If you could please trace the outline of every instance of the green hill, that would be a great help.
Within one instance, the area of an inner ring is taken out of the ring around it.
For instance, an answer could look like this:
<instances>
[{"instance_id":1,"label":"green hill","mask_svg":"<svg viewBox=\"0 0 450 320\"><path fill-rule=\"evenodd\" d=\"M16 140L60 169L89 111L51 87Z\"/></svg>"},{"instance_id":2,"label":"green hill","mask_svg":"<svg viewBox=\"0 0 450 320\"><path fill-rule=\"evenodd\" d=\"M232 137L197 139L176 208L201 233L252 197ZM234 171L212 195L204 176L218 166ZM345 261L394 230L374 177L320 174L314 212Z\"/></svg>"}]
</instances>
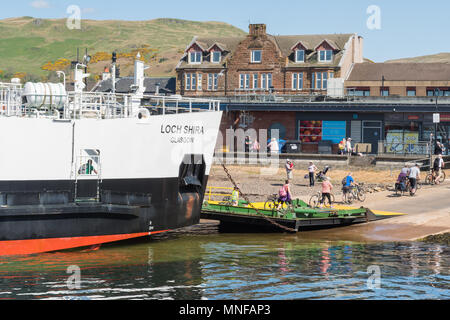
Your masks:
<instances>
[{"instance_id":1,"label":"green hill","mask_svg":"<svg viewBox=\"0 0 450 320\"><path fill-rule=\"evenodd\" d=\"M450 63L450 53L440 53L438 54L416 57L399 59L386 61L386 63Z\"/></svg>"},{"instance_id":2,"label":"green hill","mask_svg":"<svg viewBox=\"0 0 450 320\"><path fill-rule=\"evenodd\" d=\"M91 63L89 72L99 75L105 66L109 65L110 59L106 55L116 50L120 55L119 63L122 75L129 75L132 71L133 60L131 57L142 48L147 49L146 56L151 67L148 73L152 76L170 76L175 74L174 69L184 50L194 36L234 36L246 34L242 30L228 24L219 22L198 22L174 19L159 19L147 21L108 21L82 20L80 30L70 30L66 25L66 19L37 19L30 17L23 17L0 20L0 75L4 78L16 73L25 73L39 78L45 78L49 76L49 70L60 69L59 65L55 66L55 62L66 68L69 61L76 59L77 48L80 48L80 55L83 56L86 47L91 56L95 55L101 58L99 62Z\"/></svg>"}]
</instances>

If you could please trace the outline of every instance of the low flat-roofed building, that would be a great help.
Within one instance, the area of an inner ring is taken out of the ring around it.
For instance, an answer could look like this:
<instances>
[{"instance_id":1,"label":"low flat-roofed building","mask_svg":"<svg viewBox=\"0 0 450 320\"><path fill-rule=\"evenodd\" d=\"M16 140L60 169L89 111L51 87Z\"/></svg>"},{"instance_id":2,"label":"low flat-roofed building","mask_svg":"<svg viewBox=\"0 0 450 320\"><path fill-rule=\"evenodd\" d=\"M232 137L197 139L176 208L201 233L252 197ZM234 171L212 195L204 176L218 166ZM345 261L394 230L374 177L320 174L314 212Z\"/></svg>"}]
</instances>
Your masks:
<instances>
[{"instance_id":1,"label":"low flat-roofed building","mask_svg":"<svg viewBox=\"0 0 450 320\"><path fill-rule=\"evenodd\" d=\"M415 97L450 96L450 64L444 63L362 63L355 64L351 73L345 83L347 94L358 96L373 96L371 97L386 96Z\"/></svg>"}]
</instances>

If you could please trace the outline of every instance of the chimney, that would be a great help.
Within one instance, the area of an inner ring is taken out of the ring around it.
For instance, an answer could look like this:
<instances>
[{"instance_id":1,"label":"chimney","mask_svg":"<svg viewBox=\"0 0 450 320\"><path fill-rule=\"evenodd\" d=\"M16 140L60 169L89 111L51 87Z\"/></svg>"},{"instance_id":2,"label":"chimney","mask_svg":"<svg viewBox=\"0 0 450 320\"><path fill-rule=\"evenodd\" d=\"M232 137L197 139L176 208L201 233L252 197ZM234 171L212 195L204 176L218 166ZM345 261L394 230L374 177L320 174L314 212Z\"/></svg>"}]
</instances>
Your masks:
<instances>
[{"instance_id":1,"label":"chimney","mask_svg":"<svg viewBox=\"0 0 450 320\"><path fill-rule=\"evenodd\" d=\"M250 35L255 37L262 36L266 35L266 25L264 24L250 24L249 27L249 33Z\"/></svg>"},{"instance_id":2,"label":"chimney","mask_svg":"<svg viewBox=\"0 0 450 320\"><path fill-rule=\"evenodd\" d=\"M156 86L155 91L155 95L158 96L160 92L160 83L156 83L155 88Z\"/></svg>"}]
</instances>

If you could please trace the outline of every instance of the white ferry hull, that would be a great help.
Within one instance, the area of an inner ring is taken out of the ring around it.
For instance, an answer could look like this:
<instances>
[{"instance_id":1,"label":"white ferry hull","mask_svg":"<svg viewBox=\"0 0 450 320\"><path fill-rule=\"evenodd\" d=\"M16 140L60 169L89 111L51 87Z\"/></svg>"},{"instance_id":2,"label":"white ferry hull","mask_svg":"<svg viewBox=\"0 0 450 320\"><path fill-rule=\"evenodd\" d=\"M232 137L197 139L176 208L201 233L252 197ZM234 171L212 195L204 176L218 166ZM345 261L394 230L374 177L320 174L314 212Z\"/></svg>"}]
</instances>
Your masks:
<instances>
[{"instance_id":1,"label":"white ferry hull","mask_svg":"<svg viewBox=\"0 0 450 320\"><path fill-rule=\"evenodd\" d=\"M157 115L142 119L132 118L110 119L53 120L49 119L6 117L0 119L0 255L29 254L88 246L149 235L199 223L202 202L210 170L222 116L222 112L199 112L167 115ZM86 150L93 150L99 154L98 163L94 163L93 168L96 173L80 174L85 159L83 155Z\"/></svg>"}]
</instances>

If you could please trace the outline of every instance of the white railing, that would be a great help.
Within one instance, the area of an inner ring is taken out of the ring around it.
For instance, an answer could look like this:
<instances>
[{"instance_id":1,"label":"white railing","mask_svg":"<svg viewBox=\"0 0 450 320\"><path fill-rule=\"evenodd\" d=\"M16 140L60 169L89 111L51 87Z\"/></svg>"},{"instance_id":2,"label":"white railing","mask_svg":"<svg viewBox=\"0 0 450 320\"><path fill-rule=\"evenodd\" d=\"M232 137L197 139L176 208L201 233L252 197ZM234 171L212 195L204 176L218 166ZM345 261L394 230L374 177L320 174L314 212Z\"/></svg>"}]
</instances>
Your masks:
<instances>
[{"instance_id":1,"label":"white railing","mask_svg":"<svg viewBox=\"0 0 450 320\"><path fill-rule=\"evenodd\" d=\"M9 83L0 83L0 116L41 117L63 119L74 119L87 118L108 119L133 117L141 113L147 116L154 114L162 115L175 113L220 111L220 100L193 98L187 98L179 96L160 96L124 94L118 94L98 92L69 92L62 96L55 96L51 98L64 98L65 103L63 108L57 108L53 106L30 107L29 105L22 103L23 89L21 85ZM42 98L37 93L33 98Z\"/></svg>"},{"instance_id":2,"label":"white railing","mask_svg":"<svg viewBox=\"0 0 450 320\"><path fill-rule=\"evenodd\" d=\"M22 91L22 87L20 84L10 83L0 83L0 115L5 116L17 116L21 115L22 111L22 96L21 98Z\"/></svg>"}]
</instances>

